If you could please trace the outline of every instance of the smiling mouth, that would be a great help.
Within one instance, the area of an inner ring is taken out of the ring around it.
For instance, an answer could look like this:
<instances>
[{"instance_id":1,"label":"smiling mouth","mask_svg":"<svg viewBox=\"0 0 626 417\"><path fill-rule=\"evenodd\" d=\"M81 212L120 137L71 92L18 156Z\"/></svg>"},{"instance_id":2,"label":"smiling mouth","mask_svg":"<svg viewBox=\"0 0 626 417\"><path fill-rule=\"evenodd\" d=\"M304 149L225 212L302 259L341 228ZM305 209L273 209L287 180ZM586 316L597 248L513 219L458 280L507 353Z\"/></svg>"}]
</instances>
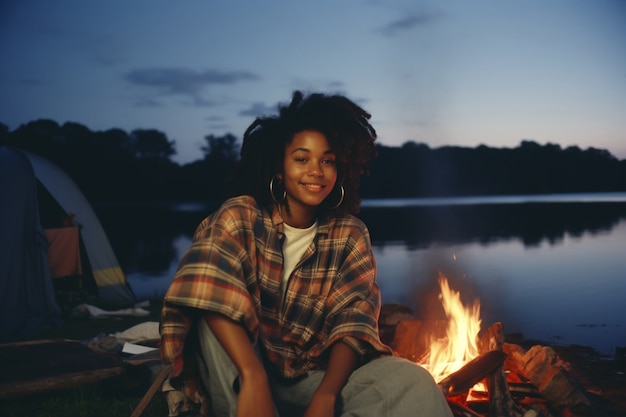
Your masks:
<instances>
[{"instance_id":1,"label":"smiling mouth","mask_svg":"<svg viewBox=\"0 0 626 417\"><path fill-rule=\"evenodd\" d=\"M301 183L304 187L311 191L322 191L326 186L327 185L319 184L305 183Z\"/></svg>"}]
</instances>

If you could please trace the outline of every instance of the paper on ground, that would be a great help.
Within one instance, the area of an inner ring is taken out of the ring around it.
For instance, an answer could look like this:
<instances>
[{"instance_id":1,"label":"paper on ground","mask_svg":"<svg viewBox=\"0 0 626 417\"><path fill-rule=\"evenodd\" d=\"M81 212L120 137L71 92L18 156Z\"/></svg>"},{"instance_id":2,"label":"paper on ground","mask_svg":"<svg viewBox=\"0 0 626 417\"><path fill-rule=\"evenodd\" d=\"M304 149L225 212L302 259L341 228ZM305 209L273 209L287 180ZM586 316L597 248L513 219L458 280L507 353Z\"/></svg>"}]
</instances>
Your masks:
<instances>
[{"instance_id":1,"label":"paper on ground","mask_svg":"<svg viewBox=\"0 0 626 417\"><path fill-rule=\"evenodd\" d=\"M125 342L123 346L122 351L123 353L136 354L140 354L156 350L159 348L150 347L132 343Z\"/></svg>"}]
</instances>

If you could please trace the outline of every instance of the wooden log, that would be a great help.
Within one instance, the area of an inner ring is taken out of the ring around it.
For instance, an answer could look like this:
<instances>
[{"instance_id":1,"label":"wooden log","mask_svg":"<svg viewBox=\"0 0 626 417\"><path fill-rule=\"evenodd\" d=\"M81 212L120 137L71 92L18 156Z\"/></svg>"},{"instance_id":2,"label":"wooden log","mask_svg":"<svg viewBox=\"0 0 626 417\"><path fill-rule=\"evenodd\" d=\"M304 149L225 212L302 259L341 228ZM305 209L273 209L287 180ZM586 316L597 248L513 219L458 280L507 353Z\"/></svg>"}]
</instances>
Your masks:
<instances>
[{"instance_id":1,"label":"wooden log","mask_svg":"<svg viewBox=\"0 0 626 417\"><path fill-rule=\"evenodd\" d=\"M524 415L523 411L515 404L512 397L505 377L504 368L501 363L496 370L490 374L487 380L487 384L489 395L489 415L495 417L520 417ZM497 350L502 351L504 343L503 326L499 321L490 326L480 340L479 347L480 350Z\"/></svg>"},{"instance_id":2,"label":"wooden log","mask_svg":"<svg viewBox=\"0 0 626 417\"><path fill-rule=\"evenodd\" d=\"M455 402L449 401L448 403L452 411L454 416L473 417L485 417L468 407L462 404Z\"/></svg>"},{"instance_id":3,"label":"wooden log","mask_svg":"<svg viewBox=\"0 0 626 417\"><path fill-rule=\"evenodd\" d=\"M418 320L408 320L404 319L397 322L394 338L390 346L398 356L408 359L414 362L418 362L426 349L426 341L422 333L422 322Z\"/></svg>"},{"instance_id":4,"label":"wooden log","mask_svg":"<svg viewBox=\"0 0 626 417\"><path fill-rule=\"evenodd\" d=\"M392 345L395 336L397 324L402 320L411 320L415 317L413 311L407 306L400 304L384 304L381 309L378 323L380 336L382 342L390 346Z\"/></svg>"},{"instance_id":5,"label":"wooden log","mask_svg":"<svg viewBox=\"0 0 626 417\"><path fill-rule=\"evenodd\" d=\"M61 339L46 339L48 340L19 342L0 345L0 363L3 363L3 370L0 374L0 398L7 398L74 387L122 375L127 371L121 360L111 355L98 354L77 341Z\"/></svg>"},{"instance_id":6,"label":"wooden log","mask_svg":"<svg viewBox=\"0 0 626 417\"><path fill-rule=\"evenodd\" d=\"M73 342L78 343L79 341L74 339L58 338L50 338L46 339L29 340L14 342L4 343L0 344L0 349L4 348L8 348L26 346L46 344L53 343L64 343Z\"/></svg>"},{"instance_id":7,"label":"wooden log","mask_svg":"<svg viewBox=\"0 0 626 417\"><path fill-rule=\"evenodd\" d=\"M123 375L126 370L122 367L113 367L104 369L55 375L55 376L41 378L33 380L15 381L0 385L0 399L25 396L37 393L49 392L57 390L76 387L84 384L88 384Z\"/></svg>"},{"instance_id":8,"label":"wooden log","mask_svg":"<svg viewBox=\"0 0 626 417\"><path fill-rule=\"evenodd\" d=\"M550 400L554 407L562 411L567 410L567 413L573 416L591 416L598 415L585 390L571 374L559 364L559 359L557 354L553 348L544 346L537 345L530 348L524 356L524 366L523 375L535 385L539 391L546 399Z\"/></svg>"},{"instance_id":9,"label":"wooden log","mask_svg":"<svg viewBox=\"0 0 626 417\"><path fill-rule=\"evenodd\" d=\"M439 384L443 392L448 396L456 396L467 392L476 384L481 381L496 370L501 367L506 355L501 350L494 350L484 353L465 364L462 368L443 379Z\"/></svg>"}]
</instances>

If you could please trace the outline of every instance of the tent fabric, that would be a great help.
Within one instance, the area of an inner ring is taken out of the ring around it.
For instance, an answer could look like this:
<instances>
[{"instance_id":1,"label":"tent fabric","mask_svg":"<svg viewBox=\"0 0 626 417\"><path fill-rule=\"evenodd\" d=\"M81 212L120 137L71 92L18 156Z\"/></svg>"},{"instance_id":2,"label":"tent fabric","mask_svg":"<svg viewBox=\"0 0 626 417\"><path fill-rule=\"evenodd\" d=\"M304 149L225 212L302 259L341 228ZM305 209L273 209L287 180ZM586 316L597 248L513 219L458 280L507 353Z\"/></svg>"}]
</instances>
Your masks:
<instances>
[{"instance_id":1,"label":"tent fabric","mask_svg":"<svg viewBox=\"0 0 626 417\"><path fill-rule=\"evenodd\" d=\"M36 178L28 159L21 153L5 147L0 147L0 307L0 342L31 338L39 334L43 329L57 327L62 324L61 311L57 303L47 256L48 245L44 231L40 225L36 182Z\"/></svg>"},{"instance_id":2,"label":"tent fabric","mask_svg":"<svg viewBox=\"0 0 626 417\"><path fill-rule=\"evenodd\" d=\"M30 162L37 178L56 200L66 213L74 215L74 221L81 226L81 234L92 270L93 276L98 288L98 298L101 303L119 306L132 306L135 302L135 298L127 284L126 278L117 260L99 220L89 202L74 182L66 173L46 159L38 155L23 151Z\"/></svg>"},{"instance_id":3,"label":"tent fabric","mask_svg":"<svg viewBox=\"0 0 626 417\"><path fill-rule=\"evenodd\" d=\"M42 218L49 214L39 198L45 192L56 200L55 204L62 208L66 216L72 213L80 231L81 244L86 254L85 259L81 266L82 270L89 269L96 283L99 304L126 307L134 305L136 301L116 258L105 233L91 205L71 178L58 167L42 157L13 147L0 146L0 341L18 340L34 336L44 329L61 324L61 313L54 288L51 267L56 261L49 258L56 252L50 252L48 239L41 222Z\"/></svg>"}]
</instances>

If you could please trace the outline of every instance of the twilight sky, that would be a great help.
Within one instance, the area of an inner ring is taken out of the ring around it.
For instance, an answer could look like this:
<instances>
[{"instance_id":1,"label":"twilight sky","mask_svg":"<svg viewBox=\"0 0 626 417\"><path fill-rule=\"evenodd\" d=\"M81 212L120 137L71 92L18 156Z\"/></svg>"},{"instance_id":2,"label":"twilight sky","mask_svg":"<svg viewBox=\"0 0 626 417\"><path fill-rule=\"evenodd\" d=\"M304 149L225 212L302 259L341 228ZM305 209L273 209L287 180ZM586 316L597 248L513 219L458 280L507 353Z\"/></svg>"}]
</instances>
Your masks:
<instances>
[{"instance_id":1,"label":"twilight sky","mask_svg":"<svg viewBox=\"0 0 626 417\"><path fill-rule=\"evenodd\" d=\"M40 118L81 123L94 131L121 128L129 132L136 128L160 130L176 143L176 161L183 163L199 159L205 135L232 133L241 138L246 127L259 115L275 113L278 102L288 102L294 89L346 94L370 112L381 143L396 147L409 140L425 143L434 148L446 145L516 147L522 140L607 149L620 159L626 159L626 0L449 0L445 1L403 0L260 0L132 0L85 1L81 0L0 0L0 121L12 129Z\"/></svg>"}]
</instances>

